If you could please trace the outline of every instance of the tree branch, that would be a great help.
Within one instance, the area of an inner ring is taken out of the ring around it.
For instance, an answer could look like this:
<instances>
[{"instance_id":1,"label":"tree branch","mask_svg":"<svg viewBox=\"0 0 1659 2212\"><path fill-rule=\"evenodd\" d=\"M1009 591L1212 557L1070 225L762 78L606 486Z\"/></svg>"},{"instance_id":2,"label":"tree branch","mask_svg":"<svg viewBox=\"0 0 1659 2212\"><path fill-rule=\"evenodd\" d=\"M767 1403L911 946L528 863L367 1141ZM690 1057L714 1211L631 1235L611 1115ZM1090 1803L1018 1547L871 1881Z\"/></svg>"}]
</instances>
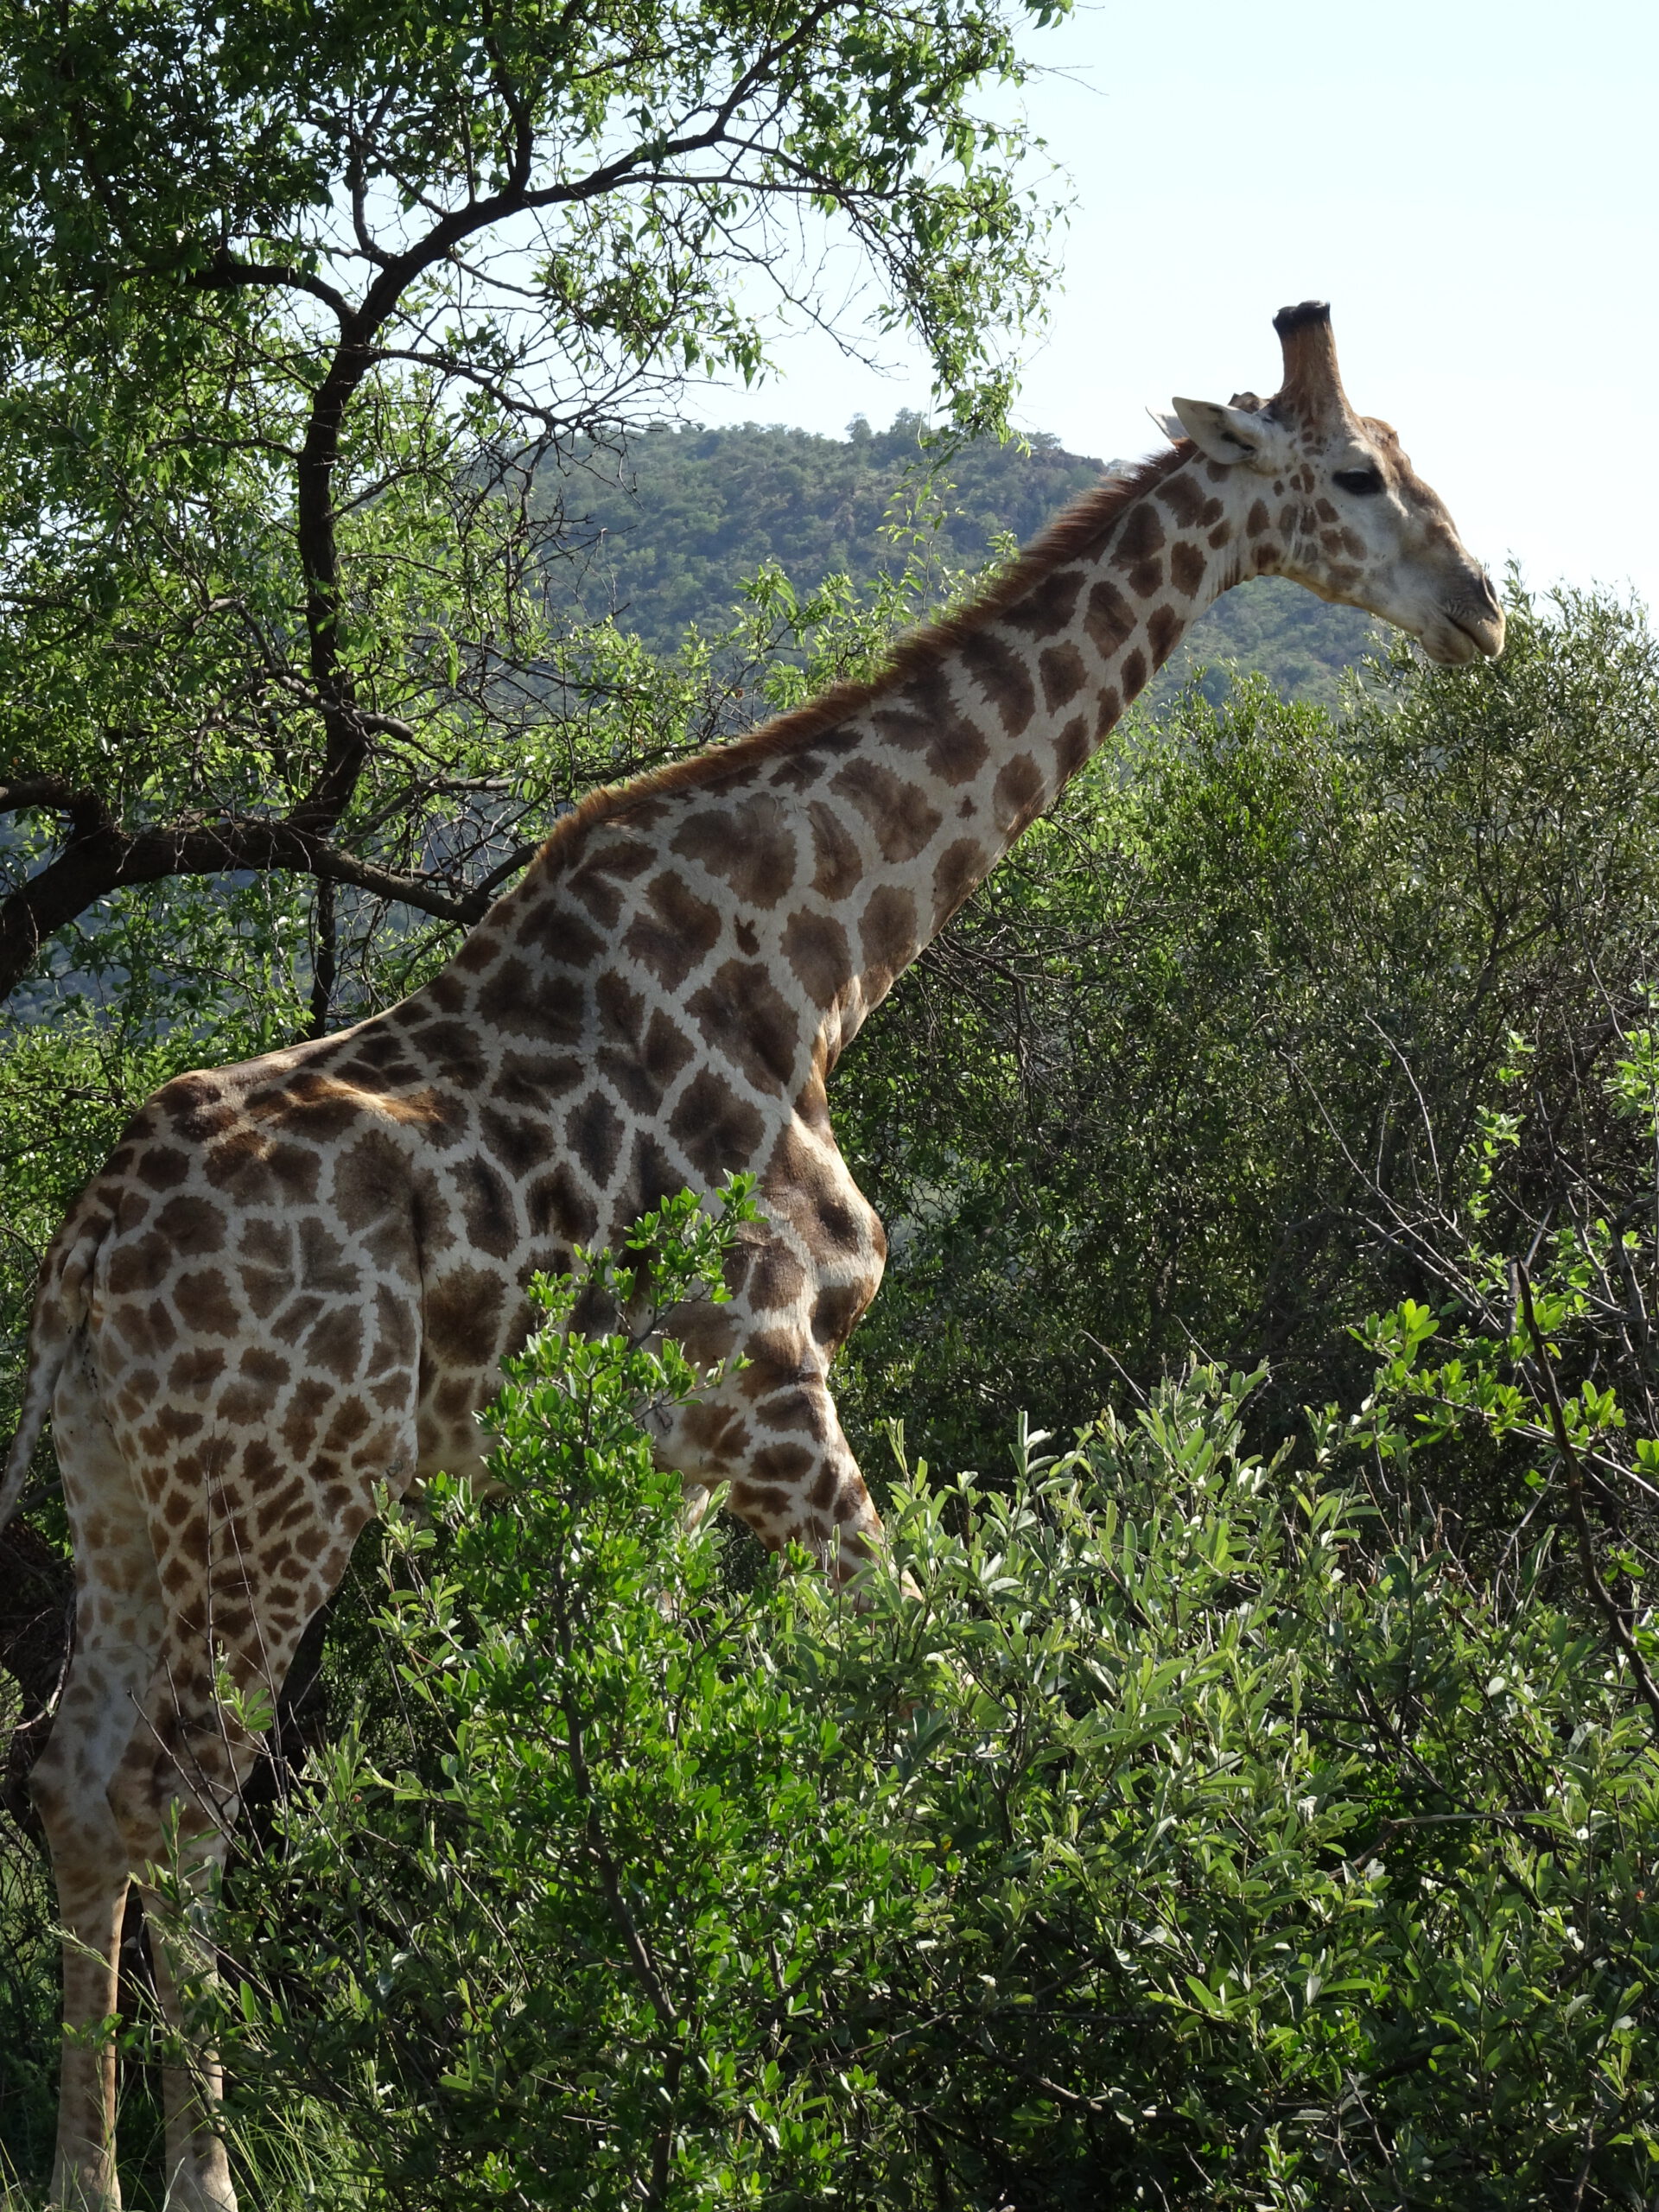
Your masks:
<instances>
[{"instance_id":1,"label":"tree branch","mask_svg":"<svg viewBox=\"0 0 1659 2212\"><path fill-rule=\"evenodd\" d=\"M1659 1734L1659 1692L1622 1611L1601 1576L1583 1497L1583 1483L1577 1454L1568 1433L1555 1373L1535 1317L1529 1274L1524 1263L1517 1261L1511 1263L1516 1298L1540 1368L1556 1446L1562 1460L1570 1510L1580 1547L1586 1583L1595 1604L1607 1623L1611 1639L1630 1667L1639 1691L1648 1705Z\"/></svg>"},{"instance_id":2,"label":"tree branch","mask_svg":"<svg viewBox=\"0 0 1659 2212\"><path fill-rule=\"evenodd\" d=\"M626 188L671 180L667 165L721 143L743 104L792 50L809 41L841 0L823 0L786 38L766 45L730 86L704 130L664 137L648 148L638 146L570 183L531 189L518 97L504 71L499 88L514 130L515 149L507 183L497 192L442 215L422 239L382 265L357 306L341 315L341 338L315 396L296 469L296 537L305 582L305 616L311 677L319 696L325 728L324 760L316 784L292 817L310 834L327 836L342 817L368 755L368 732L355 709L355 685L339 652L338 629L342 598L334 480L345 415L365 378L381 359L378 339L411 284L469 238L512 216L561 205L574 206Z\"/></svg>"},{"instance_id":3,"label":"tree branch","mask_svg":"<svg viewBox=\"0 0 1659 2212\"><path fill-rule=\"evenodd\" d=\"M0 813L40 809L67 813L85 794L79 793L61 777L44 775L18 779L0 786Z\"/></svg>"},{"instance_id":4,"label":"tree branch","mask_svg":"<svg viewBox=\"0 0 1659 2212\"><path fill-rule=\"evenodd\" d=\"M343 326L350 321L353 310L346 296L323 279L293 264L240 262L221 246L208 266L194 273L188 281L197 289L222 290L257 288L296 289L327 303Z\"/></svg>"},{"instance_id":5,"label":"tree branch","mask_svg":"<svg viewBox=\"0 0 1659 2212\"><path fill-rule=\"evenodd\" d=\"M347 852L290 820L223 820L124 833L108 819L89 836L73 837L59 855L0 904L0 998L10 993L29 970L46 940L99 900L126 887L189 875L218 875L238 870L281 870L354 887L463 927L478 922L492 902L487 890L445 891L426 879L394 871Z\"/></svg>"},{"instance_id":6,"label":"tree branch","mask_svg":"<svg viewBox=\"0 0 1659 2212\"><path fill-rule=\"evenodd\" d=\"M61 813L70 822L72 840L91 839L114 827L115 817L104 796L88 788L79 788L55 776L40 776L0 787L0 813L36 810Z\"/></svg>"}]
</instances>

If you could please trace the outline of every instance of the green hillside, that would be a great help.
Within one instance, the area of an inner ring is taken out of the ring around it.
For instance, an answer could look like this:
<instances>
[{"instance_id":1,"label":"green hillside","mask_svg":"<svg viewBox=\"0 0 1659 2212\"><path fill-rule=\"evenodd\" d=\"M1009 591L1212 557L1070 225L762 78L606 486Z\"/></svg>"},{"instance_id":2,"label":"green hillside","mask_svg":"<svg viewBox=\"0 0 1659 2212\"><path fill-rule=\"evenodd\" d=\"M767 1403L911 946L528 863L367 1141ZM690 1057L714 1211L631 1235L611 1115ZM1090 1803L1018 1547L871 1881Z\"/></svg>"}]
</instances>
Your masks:
<instances>
[{"instance_id":1,"label":"green hillside","mask_svg":"<svg viewBox=\"0 0 1659 2212\"><path fill-rule=\"evenodd\" d=\"M717 628L741 598L743 580L768 559L779 564L798 590L810 590L833 570L864 579L903 560L890 526L920 499L939 560L953 569L974 569L991 556L999 536L1026 541L1068 500L1097 480L1103 464L1039 436L1027 451L987 441L960 449L929 489L917 440L922 419L902 412L887 431L872 431L861 417L842 441L777 426L658 429L638 437L623 457L595 452L557 482L575 551L557 594L593 617L610 613L658 653L672 652L688 624ZM1294 585L1268 578L1233 591L1198 625L1163 682L1166 690L1198 664L1226 661L1264 673L1287 696L1334 701L1339 673L1369 648L1370 619L1353 610L1326 607Z\"/></svg>"}]
</instances>

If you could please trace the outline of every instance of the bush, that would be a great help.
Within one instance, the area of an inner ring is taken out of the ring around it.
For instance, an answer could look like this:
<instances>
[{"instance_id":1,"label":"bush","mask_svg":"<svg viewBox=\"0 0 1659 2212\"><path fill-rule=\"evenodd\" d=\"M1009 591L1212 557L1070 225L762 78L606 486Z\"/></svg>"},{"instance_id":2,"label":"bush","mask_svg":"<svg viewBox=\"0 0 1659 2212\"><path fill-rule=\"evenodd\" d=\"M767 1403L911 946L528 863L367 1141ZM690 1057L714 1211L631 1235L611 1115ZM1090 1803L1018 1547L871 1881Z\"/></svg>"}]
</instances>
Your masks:
<instances>
[{"instance_id":1,"label":"bush","mask_svg":"<svg viewBox=\"0 0 1659 2212\"><path fill-rule=\"evenodd\" d=\"M1183 1370L1195 1351L1225 1369L1272 1365L1251 1420L1262 1439L1287 1432L1303 1404L1359 1403L1371 1371L1348 1325L1365 1313L1462 1294L1475 1198L1486 1245L1524 1256L1543 1224L1599 1215L1617 1230L1653 1222L1653 1145L1605 1088L1644 1027L1659 926L1659 655L1640 611L1575 594L1549 606L1513 598L1505 655L1475 670L1427 670L1402 649L1335 718L1242 683L1218 709L1188 693L1158 728L1130 729L1026 836L950 929L903 978L838 1071L834 1103L849 1158L894 1239L884 1293L851 1343L842 1402L861 1447L897 1408L942 1465L988 1465L1017 1408L1068 1430L1111 1395ZM1448 1450L1417 1469L1478 1556L1509 1537L1519 1479L1494 1479L1490 1458ZM1610 1359L1659 1371L1635 1309L1659 1309L1652 1241L1640 1261L1642 1294L1599 1332ZM1480 1142L1497 1115L1513 1125L1496 1187L1479 1183Z\"/></svg>"},{"instance_id":2,"label":"bush","mask_svg":"<svg viewBox=\"0 0 1659 2212\"><path fill-rule=\"evenodd\" d=\"M1502 2208L1650 2204L1659 2159L1653 1982L1659 1959L1659 1766L1620 1665L1542 1592L1548 1541L1496 1599L1418 1531L1389 1531L1329 1479L1335 1424L1316 1425L1309 1476L1245 1450L1240 1417L1250 1382L1200 1369L1052 1457L1023 1433L1007 1491L903 1476L889 1517L912 1595L883 1574L854 1604L811 1572L771 1571L746 1592L722 1579L719 1529L682 1525L676 1481L652 1465L652 1409L700 1379L645 1332L679 1298L717 1294L724 1227L677 1206L644 1229L631 1260L638 1334L567 1339L572 1285L558 1286L498 1408L499 1497L484 1503L448 1485L390 1519L378 1619L393 1695L358 1712L277 1815L283 1853L244 1865L226 1898L224 1986L199 1992L233 2072L232 2125L259 2162L311 2142L309 2202L365 2207L864 2205Z\"/></svg>"}]
</instances>

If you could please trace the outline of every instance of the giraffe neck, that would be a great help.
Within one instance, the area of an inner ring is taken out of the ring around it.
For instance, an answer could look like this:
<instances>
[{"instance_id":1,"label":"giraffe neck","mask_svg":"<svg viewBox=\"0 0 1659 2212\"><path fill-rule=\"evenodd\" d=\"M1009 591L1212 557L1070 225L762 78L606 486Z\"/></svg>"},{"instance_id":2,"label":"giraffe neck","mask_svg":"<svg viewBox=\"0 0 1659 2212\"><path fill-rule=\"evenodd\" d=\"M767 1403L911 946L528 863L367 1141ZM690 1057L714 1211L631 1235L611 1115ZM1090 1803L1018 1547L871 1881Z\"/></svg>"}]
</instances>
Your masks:
<instances>
[{"instance_id":1,"label":"giraffe neck","mask_svg":"<svg viewBox=\"0 0 1659 2212\"><path fill-rule=\"evenodd\" d=\"M1178 448L1124 481L1108 481L1063 514L975 607L901 643L889 672L868 685L843 687L743 739L590 798L560 823L522 883L499 903L426 994L446 1014L460 1012L480 977L476 1005L486 1025L525 1021L524 994L537 995L540 1027L596 1051L613 1028L636 1058L651 1021L683 1034L684 1023L730 1058L758 1096L813 1097L843 1048L901 973L1094 752L1198 615L1235 581L1280 563L1290 510L1269 521L1266 479Z\"/></svg>"},{"instance_id":2,"label":"giraffe neck","mask_svg":"<svg viewBox=\"0 0 1659 2212\"><path fill-rule=\"evenodd\" d=\"M1034 545L987 600L909 649L923 664L899 668L887 687L842 726L858 740L851 758L829 766L822 779L824 801L849 803L864 818L861 954L826 1042L830 1063L893 982L1089 759L1201 613L1241 577L1277 565L1281 551L1257 475L1218 467L1187 448L1143 471L1128 497L1090 496ZM1098 530L1087 529L1091 502L1107 510Z\"/></svg>"}]
</instances>

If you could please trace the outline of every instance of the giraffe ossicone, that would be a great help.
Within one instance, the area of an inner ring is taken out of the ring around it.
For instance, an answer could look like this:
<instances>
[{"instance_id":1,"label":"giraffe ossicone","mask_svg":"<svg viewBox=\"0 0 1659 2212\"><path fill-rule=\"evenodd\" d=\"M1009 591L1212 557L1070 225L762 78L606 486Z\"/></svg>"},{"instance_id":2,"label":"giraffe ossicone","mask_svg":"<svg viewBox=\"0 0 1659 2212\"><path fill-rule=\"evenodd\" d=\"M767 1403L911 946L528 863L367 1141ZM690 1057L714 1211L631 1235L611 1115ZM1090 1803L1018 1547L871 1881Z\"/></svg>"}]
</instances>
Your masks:
<instances>
[{"instance_id":1,"label":"giraffe ossicone","mask_svg":"<svg viewBox=\"0 0 1659 2212\"><path fill-rule=\"evenodd\" d=\"M142 1109L56 1237L41 1272L22 1417L0 1493L4 1520L49 1413L77 1555L76 1648L32 1789L50 1843L64 1928L66 2045L53 2203L72 2212L117 2206L113 2049L95 2031L116 2009L116 1955L129 1884L160 1861L175 1821L205 1884L222 1853L258 1742L222 1688L273 1699L306 1626L338 1583L379 1488L482 1467L476 1417L528 1324L528 1278L566 1268L574 1245L611 1245L666 1194L753 1170L766 1217L737 1253L731 1302L691 1314L688 1350L702 1363L744 1353L742 1370L668 1422L658 1448L693 1494L726 1482L730 1506L770 1546L797 1538L843 1573L876 1551L880 1529L834 1409L829 1366L879 1285L886 1240L836 1147L824 1086L842 1052L893 982L1093 752L1201 612L1240 580L1275 573L1402 626L1444 663L1499 652L1504 621L1489 581L1385 423L1354 414L1342 391L1326 308L1313 302L1280 314L1284 379L1272 400L1175 401L1171 449L1082 496L968 609L905 640L877 680L842 688L740 740L582 801L435 978L398 1006L337 1035L167 1084ZM165 2077L169 2204L178 2212L231 2212L235 2196L214 2119L215 2061L201 2051Z\"/></svg>"}]
</instances>

